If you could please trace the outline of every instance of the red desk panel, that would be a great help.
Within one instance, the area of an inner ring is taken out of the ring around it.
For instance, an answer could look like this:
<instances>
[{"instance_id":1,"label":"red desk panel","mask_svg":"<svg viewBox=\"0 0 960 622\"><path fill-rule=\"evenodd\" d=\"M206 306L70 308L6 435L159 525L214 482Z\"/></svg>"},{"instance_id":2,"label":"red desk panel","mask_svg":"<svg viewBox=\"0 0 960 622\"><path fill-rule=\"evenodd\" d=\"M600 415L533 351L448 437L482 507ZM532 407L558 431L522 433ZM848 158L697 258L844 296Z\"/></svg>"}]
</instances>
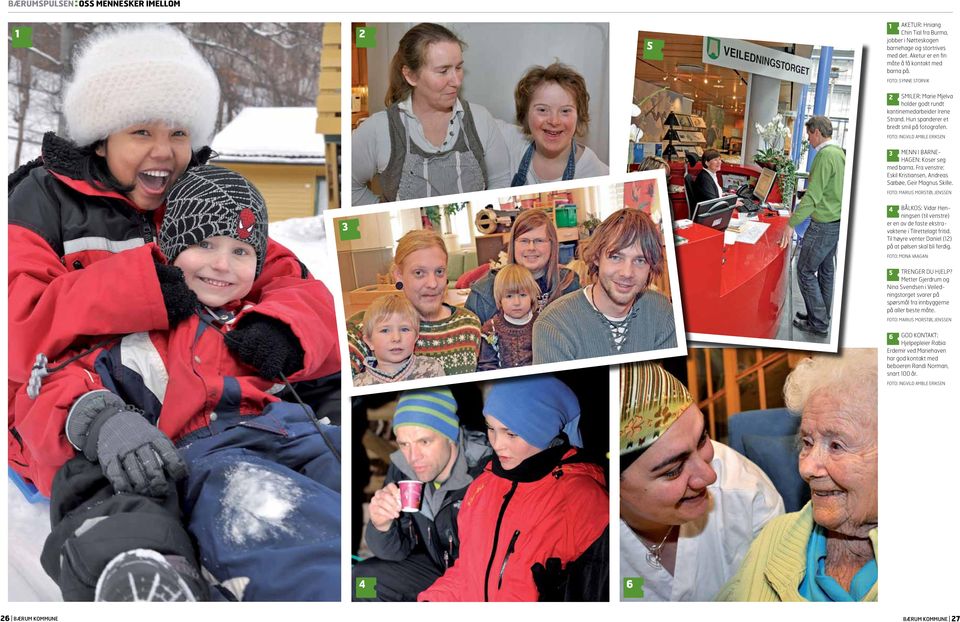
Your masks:
<instances>
[{"instance_id":1,"label":"red desk panel","mask_svg":"<svg viewBox=\"0 0 960 622\"><path fill-rule=\"evenodd\" d=\"M768 338L775 338L787 291L787 266L788 248L781 248L781 239L790 233L786 217L761 215L760 220L770 225L756 244L723 245L724 233L696 224L674 233L688 241L676 247L680 285L686 330L690 332L717 335Z\"/></svg>"}]
</instances>

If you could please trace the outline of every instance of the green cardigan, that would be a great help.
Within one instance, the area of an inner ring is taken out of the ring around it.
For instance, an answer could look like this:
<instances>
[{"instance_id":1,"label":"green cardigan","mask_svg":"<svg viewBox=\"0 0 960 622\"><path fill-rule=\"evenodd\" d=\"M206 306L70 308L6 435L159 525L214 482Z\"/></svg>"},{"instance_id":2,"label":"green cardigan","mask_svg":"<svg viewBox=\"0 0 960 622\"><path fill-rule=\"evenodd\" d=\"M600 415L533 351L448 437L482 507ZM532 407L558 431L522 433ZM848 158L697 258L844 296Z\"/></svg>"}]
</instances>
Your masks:
<instances>
[{"instance_id":1,"label":"green cardigan","mask_svg":"<svg viewBox=\"0 0 960 622\"><path fill-rule=\"evenodd\" d=\"M832 144L823 147L815 156L811 168L806 193L789 220L789 226L795 227L808 217L819 223L828 223L840 220L844 179L845 155L840 145Z\"/></svg>"},{"instance_id":2,"label":"green cardigan","mask_svg":"<svg viewBox=\"0 0 960 622\"><path fill-rule=\"evenodd\" d=\"M766 602L787 601L794 602L806 600L800 595L798 588L806 572L806 550L814 526L812 505L809 501L800 511L780 516L770 521L753 542L739 570L716 597L720 601L743 601ZM879 565L878 546L878 531L875 527L869 534L873 546L875 558ZM878 581L863 600L876 602L878 594Z\"/></svg>"}]
</instances>

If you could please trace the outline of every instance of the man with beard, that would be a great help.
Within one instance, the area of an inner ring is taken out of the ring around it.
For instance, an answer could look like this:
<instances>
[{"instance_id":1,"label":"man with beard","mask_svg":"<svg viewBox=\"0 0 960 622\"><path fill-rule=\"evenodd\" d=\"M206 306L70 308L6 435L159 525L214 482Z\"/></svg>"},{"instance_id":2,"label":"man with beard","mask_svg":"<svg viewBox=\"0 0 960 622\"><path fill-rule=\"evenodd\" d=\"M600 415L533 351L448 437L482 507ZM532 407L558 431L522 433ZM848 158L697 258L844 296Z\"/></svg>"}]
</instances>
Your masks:
<instances>
[{"instance_id":1,"label":"man with beard","mask_svg":"<svg viewBox=\"0 0 960 622\"><path fill-rule=\"evenodd\" d=\"M677 347L675 324L671 303L663 295L648 289L652 281L662 272L665 261L660 233L648 214L634 209L621 209L611 215L598 227L582 252L582 259L587 265L592 284L564 296L545 309L535 324L533 336L534 364L546 363L637 352Z\"/></svg>"}]
</instances>

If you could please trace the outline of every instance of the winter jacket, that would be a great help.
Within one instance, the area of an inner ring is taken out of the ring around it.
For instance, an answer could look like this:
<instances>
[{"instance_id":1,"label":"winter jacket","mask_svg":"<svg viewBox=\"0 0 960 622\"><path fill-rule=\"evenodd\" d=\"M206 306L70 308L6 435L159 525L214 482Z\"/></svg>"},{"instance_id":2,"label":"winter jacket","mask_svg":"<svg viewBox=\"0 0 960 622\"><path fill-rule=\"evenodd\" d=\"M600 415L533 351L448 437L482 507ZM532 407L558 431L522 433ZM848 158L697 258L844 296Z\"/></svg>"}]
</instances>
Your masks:
<instances>
[{"instance_id":1,"label":"winter jacket","mask_svg":"<svg viewBox=\"0 0 960 622\"><path fill-rule=\"evenodd\" d=\"M48 132L42 146L43 166L23 167L10 178L8 218L8 433L9 465L47 494L54 471L75 453L62 433L69 398L103 386L93 369L95 354L70 364L85 371L46 378L36 401L25 396L25 386L38 353L44 353L52 366L86 348L113 336L168 328L166 311L153 260L162 256L152 243L164 209L144 213L120 193L97 189L82 179L80 151L71 143ZM332 298L322 283L316 282L291 252L270 240L262 271L248 297L256 303L256 312L288 322L305 351L304 377L317 377L340 367Z\"/></svg>"},{"instance_id":2,"label":"winter jacket","mask_svg":"<svg viewBox=\"0 0 960 622\"><path fill-rule=\"evenodd\" d=\"M452 565L459 556L458 515L462 500L471 482L482 473L492 451L484 433L470 431L461 427L457 459L449 477L438 489L430 490L430 482L425 486L420 513L403 513L385 533L368 524L366 532L367 544L376 557L390 561L402 561L421 544L441 573ZM399 449L391 455L391 463L386 477L385 484L406 480L417 479Z\"/></svg>"},{"instance_id":3,"label":"winter jacket","mask_svg":"<svg viewBox=\"0 0 960 622\"><path fill-rule=\"evenodd\" d=\"M422 601L537 601L540 595L531 568L538 563L546 565L549 558L558 558L563 566L580 557L603 533L609 522L609 504L602 471L599 466L582 462L576 450L565 444L544 450L509 471L503 471L495 457L469 488L464 498L458 523L462 541L460 561L417 597Z\"/></svg>"},{"instance_id":4,"label":"winter jacket","mask_svg":"<svg viewBox=\"0 0 960 622\"><path fill-rule=\"evenodd\" d=\"M207 426L215 413L236 412L245 416L259 416L269 403L279 401L275 394L286 388L284 384L259 377L255 369L241 362L227 348L224 336L235 326L235 319L224 322L204 311L203 316L193 315L172 329L126 335L120 342L101 352L97 358L96 367L108 388L130 404L142 409L145 417L175 442L187 435ZM313 374L326 375L339 370L339 358L333 357ZM215 311L224 318L235 318L256 309L253 305L241 305L235 314L225 310ZM302 369L287 378L291 383L315 377Z\"/></svg>"}]
</instances>

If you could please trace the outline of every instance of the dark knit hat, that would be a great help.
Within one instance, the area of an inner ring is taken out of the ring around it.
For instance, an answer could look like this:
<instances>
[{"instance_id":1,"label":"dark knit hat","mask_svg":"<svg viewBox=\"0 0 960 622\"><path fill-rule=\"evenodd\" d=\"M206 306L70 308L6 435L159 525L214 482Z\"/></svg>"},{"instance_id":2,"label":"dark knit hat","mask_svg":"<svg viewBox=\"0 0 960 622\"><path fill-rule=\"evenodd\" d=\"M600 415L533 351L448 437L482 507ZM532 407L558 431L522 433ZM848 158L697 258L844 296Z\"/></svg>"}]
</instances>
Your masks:
<instances>
[{"instance_id":1,"label":"dark knit hat","mask_svg":"<svg viewBox=\"0 0 960 622\"><path fill-rule=\"evenodd\" d=\"M246 178L230 170L210 165L189 168L171 188L158 238L160 248L169 261L173 261L183 250L213 236L226 236L250 244L255 250L257 260L256 275L260 274L266 253L268 220L266 208L262 195Z\"/></svg>"}]
</instances>

